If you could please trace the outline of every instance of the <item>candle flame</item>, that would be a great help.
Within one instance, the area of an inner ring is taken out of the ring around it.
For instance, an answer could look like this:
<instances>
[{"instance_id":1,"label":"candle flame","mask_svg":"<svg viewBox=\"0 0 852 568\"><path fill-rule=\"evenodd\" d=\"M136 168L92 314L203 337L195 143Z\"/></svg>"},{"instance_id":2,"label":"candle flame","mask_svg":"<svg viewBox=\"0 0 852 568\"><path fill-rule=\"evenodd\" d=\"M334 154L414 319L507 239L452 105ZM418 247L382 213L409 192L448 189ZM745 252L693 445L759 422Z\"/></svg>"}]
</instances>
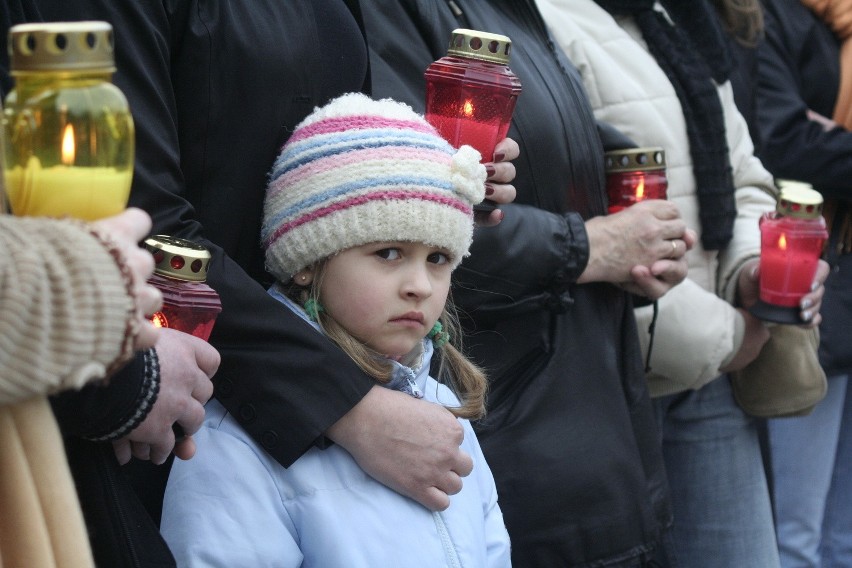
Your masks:
<instances>
[{"instance_id":1,"label":"candle flame","mask_svg":"<svg viewBox=\"0 0 852 568\"><path fill-rule=\"evenodd\" d=\"M168 320L163 312L159 311L161 312L157 312L150 317L150 320L154 327L161 328L168 328L169 326Z\"/></svg>"},{"instance_id":2,"label":"candle flame","mask_svg":"<svg viewBox=\"0 0 852 568\"><path fill-rule=\"evenodd\" d=\"M778 246L780 250L786 250L787 246L786 236L782 233L778 241Z\"/></svg>"},{"instance_id":3,"label":"candle flame","mask_svg":"<svg viewBox=\"0 0 852 568\"><path fill-rule=\"evenodd\" d=\"M72 124L67 124L63 133L61 145L61 159L62 163L69 166L74 164L75 158L75 149L74 130Z\"/></svg>"},{"instance_id":4,"label":"candle flame","mask_svg":"<svg viewBox=\"0 0 852 568\"><path fill-rule=\"evenodd\" d=\"M636 187L636 200L639 201L643 199L645 191L644 182L644 176L642 176L639 181L638 185Z\"/></svg>"},{"instance_id":5,"label":"candle flame","mask_svg":"<svg viewBox=\"0 0 852 568\"><path fill-rule=\"evenodd\" d=\"M472 101L468 99L463 104L463 109L462 107L463 114L467 117L471 117L473 114L475 109Z\"/></svg>"}]
</instances>

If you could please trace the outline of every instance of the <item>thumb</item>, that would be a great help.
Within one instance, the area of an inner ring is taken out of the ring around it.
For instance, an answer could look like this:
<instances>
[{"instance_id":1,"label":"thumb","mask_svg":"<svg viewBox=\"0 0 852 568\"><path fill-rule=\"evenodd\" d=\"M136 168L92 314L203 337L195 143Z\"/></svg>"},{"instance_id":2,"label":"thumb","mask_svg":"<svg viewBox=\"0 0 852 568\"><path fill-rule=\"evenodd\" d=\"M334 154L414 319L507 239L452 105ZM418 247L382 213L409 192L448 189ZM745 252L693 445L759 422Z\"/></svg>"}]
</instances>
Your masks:
<instances>
[{"instance_id":1,"label":"thumb","mask_svg":"<svg viewBox=\"0 0 852 568\"><path fill-rule=\"evenodd\" d=\"M186 436L185 438L175 444L173 452L177 458L185 461L190 459L196 454L196 446L192 436Z\"/></svg>"},{"instance_id":2,"label":"thumb","mask_svg":"<svg viewBox=\"0 0 852 568\"><path fill-rule=\"evenodd\" d=\"M741 306L747 309L751 307L759 298L759 265L757 261L754 262L744 267L741 272L739 280L738 293Z\"/></svg>"}]
</instances>

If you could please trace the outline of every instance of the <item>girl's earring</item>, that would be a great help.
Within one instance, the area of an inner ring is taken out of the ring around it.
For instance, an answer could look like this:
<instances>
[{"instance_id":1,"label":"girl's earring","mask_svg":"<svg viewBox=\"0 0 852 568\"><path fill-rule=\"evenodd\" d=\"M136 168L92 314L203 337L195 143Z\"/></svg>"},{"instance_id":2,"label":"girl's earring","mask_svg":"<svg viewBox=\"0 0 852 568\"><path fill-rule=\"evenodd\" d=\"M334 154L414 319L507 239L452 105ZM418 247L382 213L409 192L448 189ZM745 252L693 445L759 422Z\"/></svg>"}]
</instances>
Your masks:
<instances>
[{"instance_id":1,"label":"girl's earring","mask_svg":"<svg viewBox=\"0 0 852 568\"><path fill-rule=\"evenodd\" d=\"M438 349L444 346L449 341L450 337L449 332L444 331L441 322L437 321L433 327L427 335L428 338L432 340L434 347Z\"/></svg>"}]
</instances>

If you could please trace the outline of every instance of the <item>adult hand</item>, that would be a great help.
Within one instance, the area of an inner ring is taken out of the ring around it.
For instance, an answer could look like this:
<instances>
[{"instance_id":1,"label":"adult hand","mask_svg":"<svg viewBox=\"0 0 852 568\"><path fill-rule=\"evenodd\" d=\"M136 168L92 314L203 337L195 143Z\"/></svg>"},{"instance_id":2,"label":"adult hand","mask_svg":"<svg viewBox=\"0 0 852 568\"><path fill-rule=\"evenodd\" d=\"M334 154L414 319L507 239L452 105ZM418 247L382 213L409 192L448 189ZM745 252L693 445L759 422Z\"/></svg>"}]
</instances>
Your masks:
<instances>
[{"instance_id":1,"label":"adult hand","mask_svg":"<svg viewBox=\"0 0 852 568\"><path fill-rule=\"evenodd\" d=\"M738 276L737 301L738 305L737 310L745 321L745 332L742 343L738 351L730 361L719 370L723 372L730 372L740 370L752 362L759 354L764 344L769 340L770 332L763 322L747 311L759 299L759 262L757 258L744 264Z\"/></svg>"},{"instance_id":2,"label":"adult hand","mask_svg":"<svg viewBox=\"0 0 852 568\"><path fill-rule=\"evenodd\" d=\"M809 328L818 326L821 323L822 317L820 312L821 308L821 302L825 292L824 283L830 271L830 267L827 262L823 260L819 260L817 270L811 288L811 292L805 295L800 302L801 311L800 316L802 320L808 323L803 326Z\"/></svg>"},{"instance_id":3,"label":"adult hand","mask_svg":"<svg viewBox=\"0 0 852 568\"><path fill-rule=\"evenodd\" d=\"M486 183L486 199L494 202L499 205L510 203L516 198L516 190L511 183L516 175L515 166L510 162L518 157L520 152L518 144L510 138L505 138L496 145L492 162L484 163L488 175ZM479 226L493 226L499 223L503 217L503 212L498 208L489 213L483 212L476 212L476 221Z\"/></svg>"},{"instance_id":4,"label":"adult hand","mask_svg":"<svg viewBox=\"0 0 852 568\"><path fill-rule=\"evenodd\" d=\"M825 292L824 283L830 271L830 267L826 261L820 259L811 286L811 291L804 295L800 301L800 317L805 323L801 327L810 328L818 326L821 322L821 302ZM756 302L759 296L759 261L755 259L746 264L740 272L738 283L738 305L748 309Z\"/></svg>"},{"instance_id":5,"label":"adult hand","mask_svg":"<svg viewBox=\"0 0 852 568\"><path fill-rule=\"evenodd\" d=\"M838 125L835 121L830 118L820 114L808 108L806 112L808 119L820 125L824 129L822 130L828 131L838 127Z\"/></svg>"},{"instance_id":6,"label":"adult hand","mask_svg":"<svg viewBox=\"0 0 852 568\"><path fill-rule=\"evenodd\" d=\"M639 265L633 267L630 272L633 281L620 285L630 292L654 300L659 299L673 287L679 284L686 278L688 271L688 263L685 254L681 254L676 258L670 258L655 261L650 267ZM692 249L697 241L697 233L691 229L687 229L682 237L685 247L685 252ZM672 251L678 246L677 240L672 240Z\"/></svg>"},{"instance_id":7,"label":"adult hand","mask_svg":"<svg viewBox=\"0 0 852 568\"><path fill-rule=\"evenodd\" d=\"M351 410L328 430L327 435L350 453L364 470L378 481L401 494L409 497L431 510L445 510L449 505L449 495L458 493L462 487L462 477L469 475L473 467L472 458L460 449L464 434L460 423L447 409L440 405L416 399L407 394L376 386Z\"/></svg>"},{"instance_id":8,"label":"adult hand","mask_svg":"<svg viewBox=\"0 0 852 568\"><path fill-rule=\"evenodd\" d=\"M746 310L742 308L736 308L745 321L745 332L742 343L739 350L729 362L719 370L724 373L741 370L757 358L761 350L770 337L770 332L765 324Z\"/></svg>"},{"instance_id":9,"label":"adult hand","mask_svg":"<svg viewBox=\"0 0 852 568\"><path fill-rule=\"evenodd\" d=\"M759 298L759 259L753 259L744 263L738 275L736 299L737 306L748 310L756 303Z\"/></svg>"},{"instance_id":10,"label":"adult hand","mask_svg":"<svg viewBox=\"0 0 852 568\"><path fill-rule=\"evenodd\" d=\"M146 282L154 270L153 256L137 244L147 236L152 226L150 217L143 210L136 208L129 208L120 214L93 222L91 227L112 242L124 258L131 280L136 302L136 317L138 321L138 332L133 345L136 350L146 349L154 346L158 337L158 329L153 326L146 316L155 313L162 305L162 296L159 290Z\"/></svg>"},{"instance_id":11,"label":"adult hand","mask_svg":"<svg viewBox=\"0 0 852 568\"><path fill-rule=\"evenodd\" d=\"M609 282L622 285L634 292L643 293L643 288L637 281L650 288L647 293L653 295L666 290L685 277L685 261L680 260L695 243L695 233L688 230L677 207L672 202L661 200L645 200L612 215L591 218L586 224L590 248L589 261L585 270L578 280L579 283L598 282ZM634 272L635 267L646 267L648 272L638 269ZM657 279L659 283L651 283L649 276Z\"/></svg>"},{"instance_id":12,"label":"adult hand","mask_svg":"<svg viewBox=\"0 0 852 568\"><path fill-rule=\"evenodd\" d=\"M210 380L217 370L220 362L219 352L206 342L189 334L170 329L163 328L156 346L160 368L160 389L156 400L146 419L127 436L112 443L118 460L122 465L130 460L131 454L138 459L151 461L157 464L163 464L171 452L181 459L189 459L195 454L195 444L191 436L201 427L204 417L204 405L212 396L213 386ZM188 436L176 444L172 427L176 422Z\"/></svg>"}]
</instances>

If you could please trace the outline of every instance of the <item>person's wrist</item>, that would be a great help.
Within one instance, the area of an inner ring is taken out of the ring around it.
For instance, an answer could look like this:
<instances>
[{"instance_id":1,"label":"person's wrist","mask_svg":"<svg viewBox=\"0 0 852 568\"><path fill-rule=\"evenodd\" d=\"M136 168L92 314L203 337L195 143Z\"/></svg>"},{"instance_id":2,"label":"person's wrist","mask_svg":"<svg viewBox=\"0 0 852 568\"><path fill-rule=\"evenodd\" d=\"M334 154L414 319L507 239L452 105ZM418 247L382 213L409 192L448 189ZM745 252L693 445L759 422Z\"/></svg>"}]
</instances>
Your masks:
<instances>
[{"instance_id":1,"label":"person's wrist","mask_svg":"<svg viewBox=\"0 0 852 568\"><path fill-rule=\"evenodd\" d=\"M574 233L583 235L582 245L584 254L582 266L578 272L577 283L584 283L610 281L606 272L607 268L606 263L602 262L601 244L606 231L605 223L607 222L605 217L594 217L585 221L582 226L582 232Z\"/></svg>"},{"instance_id":2,"label":"person's wrist","mask_svg":"<svg viewBox=\"0 0 852 568\"><path fill-rule=\"evenodd\" d=\"M86 436L86 439L99 442L112 441L122 438L139 426L147 417L156 401L160 387L160 373L159 360L155 349L151 348L143 352L144 364L144 378L140 390L138 401L129 415L121 422L119 426L107 434L95 437Z\"/></svg>"},{"instance_id":3,"label":"person's wrist","mask_svg":"<svg viewBox=\"0 0 852 568\"><path fill-rule=\"evenodd\" d=\"M379 386L373 386L354 407L326 430L325 435L331 441L347 449L358 442L364 435L369 417L369 411L382 395L382 391L391 392Z\"/></svg>"},{"instance_id":4,"label":"person's wrist","mask_svg":"<svg viewBox=\"0 0 852 568\"><path fill-rule=\"evenodd\" d=\"M138 301L132 273L128 265L126 257L120 245L105 231L93 224L86 225L90 234L98 240L114 260L124 283L127 295L131 301L126 315L124 335L118 355L105 371L108 378L131 359L135 351L134 346L140 327Z\"/></svg>"}]
</instances>

